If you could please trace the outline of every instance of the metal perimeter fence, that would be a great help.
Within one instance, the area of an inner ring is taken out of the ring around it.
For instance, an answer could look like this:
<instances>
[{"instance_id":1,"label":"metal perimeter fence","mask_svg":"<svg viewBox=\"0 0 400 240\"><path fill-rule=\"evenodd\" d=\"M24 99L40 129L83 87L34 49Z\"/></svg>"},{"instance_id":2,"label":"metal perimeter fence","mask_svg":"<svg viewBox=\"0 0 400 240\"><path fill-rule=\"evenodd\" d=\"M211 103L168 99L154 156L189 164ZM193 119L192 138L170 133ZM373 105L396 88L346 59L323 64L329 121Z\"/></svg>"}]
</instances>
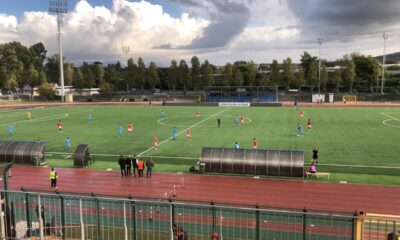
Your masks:
<instances>
[{"instance_id":1,"label":"metal perimeter fence","mask_svg":"<svg viewBox=\"0 0 400 240\"><path fill-rule=\"evenodd\" d=\"M262 207L230 206L212 203L175 202L170 199L151 200L128 198L129 199L89 196L73 195L19 191L1 191L8 201L1 205L4 217L0 217L1 239L91 239L98 240L103 239L112 240L127 239L138 240L173 239L173 223L182 228L186 234L186 240L203 240L210 239L212 232L219 232L220 239L229 240L335 240L362 239L360 217L353 214L314 212L303 210L294 210L272 209ZM379 228L372 228L367 224L371 232L366 236L384 236L389 230L384 233L374 234ZM379 239L370 237L364 239Z\"/></svg>"}]
</instances>

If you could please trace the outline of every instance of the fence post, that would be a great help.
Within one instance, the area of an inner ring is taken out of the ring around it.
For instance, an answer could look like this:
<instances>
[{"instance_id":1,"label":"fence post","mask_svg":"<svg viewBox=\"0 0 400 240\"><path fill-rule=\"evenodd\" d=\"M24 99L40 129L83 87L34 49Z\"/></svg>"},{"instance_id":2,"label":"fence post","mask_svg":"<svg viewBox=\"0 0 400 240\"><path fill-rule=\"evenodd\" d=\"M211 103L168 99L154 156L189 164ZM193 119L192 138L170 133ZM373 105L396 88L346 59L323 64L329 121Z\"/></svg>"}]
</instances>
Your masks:
<instances>
[{"instance_id":1,"label":"fence post","mask_svg":"<svg viewBox=\"0 0 400 240\"><path fill-rule=\"evenodd\" d=\"M215 231L216 231L216 210L214 201L212 201L211 203L212 209L211 207L212 213L212 230Z\"/></svg>"},{"instance_id":2,"label":"fence post","mask_svg":"<svg viewBox=\"0 0 400 240\"><path fill-rule=\"evenodd\" d=\"M39 228L40 240L43 240L44 238L44 229L42 216L41 212L42 210L42 206L41 201L40 194L38 194L38 208L39 224Z\"/></svg>"},{"instance_id":3,"label":"fence post","mask_svg":"<svg viewBox=\"0 0 400 240\"><path fill-rule=\"evenodd\" d=\"M61 227L62 235L62 239L66 239L66 224L65 207L65 203L64 198L61 194L60 196L61 212ZM57 194L59 194L58 191Z\"/></svg>"},{"instance_id":4,"label":"fence post","mask_svg":"<svg viewBox=\"0 0 400 240\"><path fill-rule=\"evenodd\" d=\"M173 240L174 238L174 233L172 228L175 223L175 207L173 203L172 204L172 200L170 197L168 201L169 201L170 213L170 219L169 223L170 222L169 226L170 230L170 239Z\"/></svg>"},{"instance_id":5,"label":"fence post","mask_svg":"<svg viewBox=\"0 0 400 240\"><path fill-rule=\"evenodd\" d=\"M363 231L364 217L364 213L362 212L356 212L355 229L355 239L357 240L361 240L362 238Z\"/></svg>"},{"instance_id":6,"label":"fence post","mask_svg":"<svg viewBox=\"0 0 400 240\"><path fill-rule=\"evenodd\" d=\"M27 192L25 195L25 204L26 212L27 228L27 237L31 237L32 225L30 210L30 206L29 195Z\"/></svg>"},{"instance_id":7,"label":"fence post","mask_svg":"<svg viewBox=\"0 0 400 240\"><path fill-rule=\"evenodd\" d=\"M255 227L256 231L256 240L260 240L260 215L259 206L260 205L256 204L256 229Z\"/></svg>"},{"instance_id":8,"label":"fence post","mask_svg":"<svg viewBox=\"0 0 400 240\"><path fill-rule=\"evenodd\" d=\"M307 238L307 211L305 207L303 210L303 240L306 240Z\"/></svg>"},{"instance_id":9,"label":"fence post","mask_svg":"<svg viewBox=\"0 0 400 240\"><path fill-rule=\"evenodd\" d=\"M83 219L82 201L82 199L79 199L79 206L80 222L81 238L81 240L85 240L85 229Z\"/></svg>"},{"instance_id":10,"label":"fence post","mask_svg":"<svg viewBox=\"0 0 400 240\"><path fill-rule=\"evenodd\" d=\"M124 226L124 239L127 240L128 240L128 231L127 227L126 214L126 204L124 200L123 205L123 210Z\"/></svg>"},{"instance_id":11,"label":"fence post","mask_svg":"<svg viewBox=\"0 0 400 240\"><path fill-rule=\"evenodd\" d=\"M97 228L96 235L96 239L99 240L101 239L101 235L100 222L100 205L99 200L94 193L90 194L95 198L96 208L97 221L96 224Z\"/></svg>"},{"instance_id":12,"label":"fence post","mask_svg":"<svg viewBox=\"0 0 400 240\"><path fill-rule=\"evenodd\" d=\"M132 236L132 240L136 240L137 229L136 222L136 205L134 201L132 199L134 198L131 196L129 196L129 199L131 199L131 204L132 220L132 227L133 231Z\"/></svg>"}]
</instances>

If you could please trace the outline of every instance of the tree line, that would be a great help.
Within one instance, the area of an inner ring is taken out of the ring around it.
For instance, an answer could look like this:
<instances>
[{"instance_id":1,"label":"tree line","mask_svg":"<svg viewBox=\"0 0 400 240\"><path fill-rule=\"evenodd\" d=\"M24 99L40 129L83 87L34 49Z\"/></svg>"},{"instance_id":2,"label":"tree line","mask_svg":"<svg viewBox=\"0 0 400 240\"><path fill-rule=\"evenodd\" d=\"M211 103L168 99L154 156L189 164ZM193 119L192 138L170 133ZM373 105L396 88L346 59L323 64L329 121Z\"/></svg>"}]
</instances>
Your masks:
<instances>
[{"instance_id":1,"label":"tree line","mask_svg":"<svg viewBox=\"0 0 400 240\"><path fill-rule=\"evenodd\" d=\"M190 64L183 60L171 60L170 67L158 67L154 61L146 64L140 56L136 61L132 58L127 59L127 63L123 66L120 62L104 64L100 62L83 62L79 67L67 61L64 62L64 77L65 85L73 85L75 89L92 88L99 88L102 93L117 91L125 91L135 89L153 89L158 88L162 89L186 91L191 90L199 90L206 86L274 86L287 89L293 88L314 90L320 86L321 91L343 88L351 92L356 87L368 87L372 89L380 85L379 79L382 73L380 64L375 58L355 53L329 63L321 59L321 69L319 73L319 59L305 51L301 56L300 64L293 64L291 58L287 58L280 63L275 60L263 69L252 61L238 61L218 67L212 64L207 59L203 62L196 56L191 57ZM47 51L43 43L37 43L28 47L18 42L12 42L0 45L0 86L1 90L14 91L28 84L32 87L45 87L52 83L59 83L59 60L58 55L47 56ZM390 79L389 74L386 78Z\"/></svg>"}]
</instances>

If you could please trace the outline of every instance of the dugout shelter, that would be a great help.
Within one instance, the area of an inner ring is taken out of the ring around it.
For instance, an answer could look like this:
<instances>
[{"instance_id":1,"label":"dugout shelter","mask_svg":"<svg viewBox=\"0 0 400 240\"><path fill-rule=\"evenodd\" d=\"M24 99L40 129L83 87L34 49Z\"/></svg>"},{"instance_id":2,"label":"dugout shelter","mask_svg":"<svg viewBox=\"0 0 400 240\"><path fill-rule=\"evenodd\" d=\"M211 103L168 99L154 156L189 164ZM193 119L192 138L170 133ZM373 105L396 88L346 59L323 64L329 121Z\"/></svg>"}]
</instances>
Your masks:
<instances>
[{"instance_id":1,"label":"dugout shelter","mask_svg":"<svg viewBox=\"0 0 400 240\"><path fill-rule=\"evenodd\" d=\"M200 159L200 164L205 164L205 172L216 173L224 173L243 174L258 175L283 177L304 178L304 152L300 151L263 150L249 149L216 148L204 147L206 148L202 148Z\"/></svg>"},{"instance_id":2,"label":"dugout shelter","mask_svg":"<svg viewBox=\"0 0 400 240\"><path fill-rule=\"evenodd\" d=\"M91 164L91 159L89 151L89 146L86 144L79 144L76 149L75 151L74 158L74 166L77 167L81 168L89 166L90 162Z\"/></svg>"},{"instance_id":3,"label":"dugout shelter","mask_svg":"<svg viewBox=\"0 0 400 240\"><path fill-rule=\"evenodd\" d=\"M40 165L45 162L45 142L18 141L0 141L0 162L13 162L19 164Z\"/></svg>"}]
</instances>

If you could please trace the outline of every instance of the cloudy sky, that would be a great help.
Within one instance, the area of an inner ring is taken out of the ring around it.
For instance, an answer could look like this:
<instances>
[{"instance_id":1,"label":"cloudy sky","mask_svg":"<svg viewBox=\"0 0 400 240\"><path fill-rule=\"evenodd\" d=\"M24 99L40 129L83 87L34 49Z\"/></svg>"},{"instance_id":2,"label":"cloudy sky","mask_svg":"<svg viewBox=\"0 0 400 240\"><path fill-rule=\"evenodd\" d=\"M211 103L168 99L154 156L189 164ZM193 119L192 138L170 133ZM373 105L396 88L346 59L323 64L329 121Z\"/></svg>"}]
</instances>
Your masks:
<instances>
[{"instance_id":1,"label":"cloudy sky","mask_svg":"<svg viewBox=\"0 0 400 240\"><path fill-rule=\"evenodd\" d=\"M219 65L238 60L253 60L258 63L270 62L274 59L281 60L290 56L296 63L304 50L318 56L318 38L323 38L321 57L331 61L353 52L375 55L381 55L383 51L383 32L388 32L387 53L400 51L400 0L141 0L69 0L68 13L63 16L63 34L65 58L76 63L99 60L104 62L125 61L125 56L122 50L123 46L129 46L129 57L143 57L146 62L155 61L160 65L168 66L172 58L190 60L191 56L198 55L203 62L206 58L213 63ZM56 32L57 26L55 15L47 12L48 0L0 0L0 43L19 41L27 45L42 41L47 48L50 55L57 52Z\"/></svg>"}]
</instances>

